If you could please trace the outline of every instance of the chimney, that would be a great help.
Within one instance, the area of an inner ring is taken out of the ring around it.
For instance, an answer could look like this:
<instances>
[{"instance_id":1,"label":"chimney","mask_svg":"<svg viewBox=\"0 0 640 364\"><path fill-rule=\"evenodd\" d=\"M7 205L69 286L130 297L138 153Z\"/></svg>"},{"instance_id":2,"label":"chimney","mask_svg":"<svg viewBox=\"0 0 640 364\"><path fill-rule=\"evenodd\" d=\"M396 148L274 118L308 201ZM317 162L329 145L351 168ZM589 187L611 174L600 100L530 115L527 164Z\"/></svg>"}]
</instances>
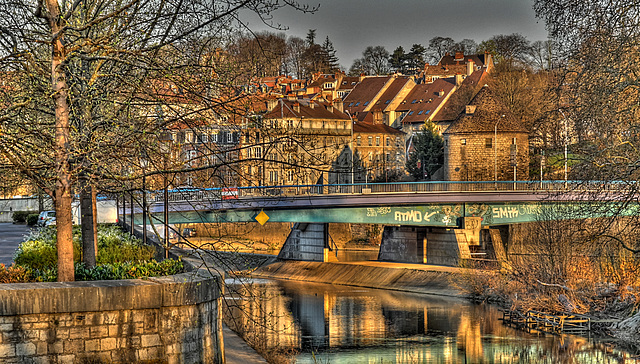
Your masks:
<instances>
[{"instance_id":1,"label":"chimney","mask_svg":"<svg viewBox=\"0 0 640 364\"><path fill-rule=\"evenodd\" d=\"M272 111L277 106L278 100L276 99L271 99L267 100L267 107L268 111Z\"/></svg>"},{"instance_id":2,"label":"chimney","mask_svg":"<svg viewBox=\"0 0 640 364\"><path fill-rule=\"evenodd\" d=\"M290 101L296 101L297 97L295 94L288 94L287 96L287 100Z\"/></svg>"},{"instance_id":3,"label":"chimney","mask_svg":"<svg viewBox=\"0 0 640 364\"><path fill-rule=\"evenodd\" d=\"M338 98L333 101L333 106L340 112L344 112L343 103L342 99Z\"/></svg>"},{"instance_id":4,"label":"chimney","mask_svg":"<svg viewBox=\"0 0 640 364\"><path fill-rule=\"evenodd\" d=\"M465 114L468 115L473 115L475 112L477 106L475 105L466 105L465 110Z\"/></svg>"},{"instance_id":5,"label":"chimney","mask_svg":"<svg viewBox=\"0 0 640 364\"><path fill-rule=\"evenodd\" d=\"M296 113L300 113L300 103L296 102L293 105L293 109Z\"/></svg>"},{"instance_id":6,"label":"chimney","mask_svg":"<svg viewBox=\"0 0 640 364\"><path fill-rule=\"evenodd\" d=\"M309 103L309 107L312 109L316 108L315 107L315 102L311 101Z\"/></svg>"},{"instance_id":7,"label":"chimney","mask_svg":"<svg viewBox=\"0 0 640 364\"><path fill-rule=\"evenodd\" d=\"M463 81L463 75L462 75L458 73L458 74L455 75L455 81L456 87L460 87Z\"/></svg>"},{"instance_id":8,"label":"chimney","mask_svg":"<svg viewBox=\"0 0 640 364\"><path fill-rule=\"evenodd\" d=\"M455 54L455 59L453 60L458 61L462 61L464 60L464 56L463 52L459 51L456 51Z\"/></svg>"},{"instance_id":9,"label":"chimney","mask_svg":"<svg viewBox=\"0 0 640 364\"><path fill-rule=\"evenodd\" d=\"M359 82L362 82L365 78L366 77L364 73L361 73L359 77Z\"/></svg>"},{"instance_id":10,"label":"chimney","mask_svg":"<svg viewBox=\"0 0 640 364\"><path fill-rule=\"evenodd\" d=\"M382 124L383 122L383 114L381 109L375 109L373 113L373 124Z\"/></svg>"},{"instance_id":11,"label":"chimney","mask_svg":"<svg viewBox=\"0 0 640 364\"><path fill-rule=\"evenodd\" d=\"M470 59L468 59L466 64L467 68L467 76L471 75L473 72L475 67L474 66L474 61Z\"/></svg>"},{"instance_id":12,"label":"chimney","mask_svg":"<svg viewBox=\"0 0 640 364\"><path fill-rule=\"evenodd\" d=\"M443 89L442 89L438 92L438 96L440 97L443 97L445 93Z\"/></svg>"}]
</instances>

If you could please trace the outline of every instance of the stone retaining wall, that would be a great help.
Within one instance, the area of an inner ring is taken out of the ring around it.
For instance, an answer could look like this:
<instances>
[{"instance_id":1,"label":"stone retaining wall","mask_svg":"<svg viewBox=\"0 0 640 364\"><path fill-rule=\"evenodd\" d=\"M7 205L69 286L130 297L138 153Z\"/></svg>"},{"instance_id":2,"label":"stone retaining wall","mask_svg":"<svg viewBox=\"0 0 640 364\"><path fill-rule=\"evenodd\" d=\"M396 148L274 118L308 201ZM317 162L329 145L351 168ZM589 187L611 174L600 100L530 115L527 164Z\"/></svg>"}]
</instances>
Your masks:
<instances>
[{"instance_id":1,"label":"stone retaining wall","mask_svg":"<svg viewBox=\"0 0 640 364\"><path fill-rule=\"evenodd\" d=\"M0 284L0 362L5 363L180 363L223 363L223 347L220 310L221 291L219 278L202 273L184 273L173 276L135 280L53 283Z\"/></svg>"}]
</instances>

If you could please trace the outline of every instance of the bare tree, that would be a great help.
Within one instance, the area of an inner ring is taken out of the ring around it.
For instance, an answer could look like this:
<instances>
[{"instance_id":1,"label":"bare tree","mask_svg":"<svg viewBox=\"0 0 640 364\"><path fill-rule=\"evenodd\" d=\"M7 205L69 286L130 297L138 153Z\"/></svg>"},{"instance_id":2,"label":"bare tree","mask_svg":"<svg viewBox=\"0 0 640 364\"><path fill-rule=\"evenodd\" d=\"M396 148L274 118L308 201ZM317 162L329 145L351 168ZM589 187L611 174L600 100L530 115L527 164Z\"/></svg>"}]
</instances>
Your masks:
<instances>
[{"instance_id":1,"label":"bare tree","mask_svg":"<svg viewBox=\"0 0 640 364\"><path fill-rule=\"evenodd\" d=\"M283 6L298 6L292 2L228 0L211 5L194 1L174 3L141 0L64 2L54 0L1 0L0 7L6 15L0 21L0 71L7 76L0 119L3 132L2 151L6 167L14 168L33 180L54 198L57 213L58 279L62 281L74 280L71 209L74 184L81 172L98 181L105 178L122 179L122 169L127 169L137 176L144 173L137 162L141 150L152 144L149 139L159 127L158 119L149 117L153 106L166 101L168 86L187 85L186 79L195 80L193 74L213 77L216 73L212 67L189 63L195 53L186 53L184 44L199 38L213 38L226 30L240 9L248 9L262 17ZM184 87L185 93L202 94L203 79Z\"/></svg>"}]
</instances>

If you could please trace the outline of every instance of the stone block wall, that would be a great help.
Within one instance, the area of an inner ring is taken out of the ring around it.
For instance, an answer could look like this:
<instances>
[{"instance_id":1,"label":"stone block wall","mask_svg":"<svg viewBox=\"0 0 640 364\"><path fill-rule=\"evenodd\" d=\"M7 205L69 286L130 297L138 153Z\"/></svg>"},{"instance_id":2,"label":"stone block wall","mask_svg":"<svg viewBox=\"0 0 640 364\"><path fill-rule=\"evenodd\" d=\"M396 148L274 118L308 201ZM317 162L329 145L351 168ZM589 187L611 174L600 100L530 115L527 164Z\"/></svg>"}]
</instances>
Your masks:
<instances>
[{"instance_id":1,"label":"stone block wall","mask_svg":"<svg viewBox=\"0 0 640 364\"><path fill-rule=\"evenodd\" d=\"M516 170L517 180L529 180L529 160L528 137L527 133L498 132L497 141L497 147L493 145L495 138L494 133L480 133L473 134L445 135L445 151L444 164L445 168L444 179L451 181L491 181L495 179L494 173L497 165L497 181L512 181L514 169L511 164L512 153L515 153L517 163ZM487 139L491 139L491 147L487 146Z\"/></svg>"},{"instance_id":2,"label":"stone block wall","mask_svg":"<svg viewBox=\"0 0 640 364\"><path fill-rule=\"evenodd\" d=\"M220 296L219 279L215 277L186 273L180 275L142 280L57 283L0 284L0 363L84 363L221 363L223 356L222 334L219 306Z\"/></svg>"}]
</instances>

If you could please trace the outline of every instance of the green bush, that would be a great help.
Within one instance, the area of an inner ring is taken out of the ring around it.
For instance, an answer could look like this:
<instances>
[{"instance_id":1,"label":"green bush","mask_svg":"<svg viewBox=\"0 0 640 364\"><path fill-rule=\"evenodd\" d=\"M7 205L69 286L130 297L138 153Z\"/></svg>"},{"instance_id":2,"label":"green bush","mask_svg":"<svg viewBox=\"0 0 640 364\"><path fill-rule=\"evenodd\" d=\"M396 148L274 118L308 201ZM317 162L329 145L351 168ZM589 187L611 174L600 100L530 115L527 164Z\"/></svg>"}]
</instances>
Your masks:
<instances>
[{"instance_id":1,"label":"green bush","mask_svg":"<svg viewBox=\"0 0 640 364\"><path fill-rule=\"evenodd\" d=\"M14 223L25 223L28 215L32 213L29 211L15 211L14 213L13 211L12 218Z\"/></svg>"},{"instance_id":2,"label":"green bush","mask_svg":"<svg viewBox=\"0 0 640 364\"><path fill-rule=\"evenodd\" d=\"M55 267L57 263L56 230L55 227L48 227L32 231L24 242L20 244L14 255L14 260L15 264L31 269L36 269L40 270ZM81 246L79 242L74 239L73 245L74 261L81 261Z\"/></svg>"},{"instance_id":3,"label":"green bush","mask_svg":"<svg viewBox=\"0 0 640 364\"><path fill-rule=\"evenodd\" d=\"M39 216L39 214L29 214L26 219L27 225L30 226L34 226L37 224Z\"/></svg>"},{"instance_id":4,"label":"green bush","mask_svg":"<svg viewBox=\"0 0 640 364\"><path fill-rule=\"evenodd\" d=\"M155 249L151 246L145 245L138 239L127 233L122 232L117 226L99 225L98 230L98 247L97 266L89 269L81 262L81 248L80 229L74 227L73 243L76 280L108 280L142 278L176 274L183 271L183 264L181 260L166 260L159 262L152 260L155 255ZM15 264L24 272L26 281L50 282L57 280L57 265L56 232L55 227L48 227L31 232L28 238L19 246L14 257ZM19 271L14 271L5 274L19 275ZM0 281L2 278L2 267L0 267Z\"/></svg>"}]
</instances>

